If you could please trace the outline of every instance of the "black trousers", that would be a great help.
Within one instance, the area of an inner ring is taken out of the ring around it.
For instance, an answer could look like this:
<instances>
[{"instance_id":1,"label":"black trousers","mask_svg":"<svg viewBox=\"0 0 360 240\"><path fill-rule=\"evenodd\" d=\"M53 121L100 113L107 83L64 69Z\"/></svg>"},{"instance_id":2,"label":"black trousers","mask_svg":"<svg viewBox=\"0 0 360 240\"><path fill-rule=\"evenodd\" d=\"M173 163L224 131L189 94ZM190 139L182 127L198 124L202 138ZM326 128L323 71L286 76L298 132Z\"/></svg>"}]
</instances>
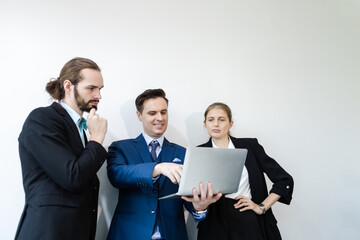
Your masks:
<instances>
[{"instance_id":1,"label":"black trousers","mask_svg":"<svg viewBox=\"0 0 360 240\"><path fill-rule=\"evenodd\" d=\"M239 209L235 209L234 204L238 201L228 198L222 197L219 201L214 204L210 205L208 214L205 220L201 221L198 225L198 240L244 240L264 240L263 234L260 226L257 214L251 210L240 212Z\"/></svg>"}]
</instances>

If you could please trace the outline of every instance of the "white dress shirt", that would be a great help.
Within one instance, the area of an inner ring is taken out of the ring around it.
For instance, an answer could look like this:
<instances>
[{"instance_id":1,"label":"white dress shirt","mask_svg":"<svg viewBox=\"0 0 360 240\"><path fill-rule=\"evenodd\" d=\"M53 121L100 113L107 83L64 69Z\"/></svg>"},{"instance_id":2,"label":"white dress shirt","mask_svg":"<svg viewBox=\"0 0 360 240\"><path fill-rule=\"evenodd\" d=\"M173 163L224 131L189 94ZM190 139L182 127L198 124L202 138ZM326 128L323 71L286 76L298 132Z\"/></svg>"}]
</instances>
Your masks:
<instances>
[{"instance_id":1,"label":"white dress shirt","mask_svg":"<svg viewBox=\"0 0 360 240\"><path fill-rule=\"evenodd\" d=\"M251 193L249 181L249 177L248 172L246 166L244 166L240 182L237 192L225 195L226 198L229 198L234 199L239 196L243 196L247 197L251 199L252 198ZM229 140L228 149L235 149L235 147L230 138ZM214 142L212 140L212 144L213 148L218 148Z\"/></svg>"}]
</instances>

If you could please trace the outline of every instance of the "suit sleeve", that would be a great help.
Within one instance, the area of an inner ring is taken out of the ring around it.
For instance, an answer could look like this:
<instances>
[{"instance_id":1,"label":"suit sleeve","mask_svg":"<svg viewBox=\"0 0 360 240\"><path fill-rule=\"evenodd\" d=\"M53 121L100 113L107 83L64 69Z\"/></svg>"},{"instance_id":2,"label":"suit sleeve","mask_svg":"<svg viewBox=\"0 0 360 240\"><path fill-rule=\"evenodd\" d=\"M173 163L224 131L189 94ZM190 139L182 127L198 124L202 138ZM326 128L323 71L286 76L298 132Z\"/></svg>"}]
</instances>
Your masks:
<instances>
[{"instance_id":1,"label":"suit sleeve","mask_svg":"<svg viewBox=\"0 0 360 240\"><path fill-rule=\"evenodd\" d=\"M120 189L133 188L149 187L153 188L152 172L157 162L144 163L140 161L140 157L136 149L132 149L133 147L125 141L119 141L111 144L109 148L107 165L107 169L108 177L110 181L113 186ZM135 160L139 160L138 162Z\"/></svg>"},{"instance_id":2,"label":"suit sleeve","mask_svg":"<svg viewBox=\"0 0 360 240\"><path fill-rule=\"evenodd\" d=\"M41 168L50 178L69 192L78 193L82 191L92 180L103 163L106 159L106 150L97 142L90 141L79 156L76 155L69 144L68 138L76 136L66 132L63 120L53 116L50 118L46 112L37 111L33 111L29 116L25 123L19 139L19 146L24 148L33 158Z\"/></svg>"},{"instance_id":3,"label":"suit sleeve","mask_svg":"<svg viewBox=\"0 0 360 240\"><path fill-rule=\"evenodd\" d=\"M273 183L270 193L276 193L282 197L278 201L289 205L292 198L294 183L293 178L273 159L266 154L264 148L259 144L257 139L253 139L251 142L252 149L253 149L257 160L259 165L262 170L269 178Z\"/></svg>"}]
</instances>

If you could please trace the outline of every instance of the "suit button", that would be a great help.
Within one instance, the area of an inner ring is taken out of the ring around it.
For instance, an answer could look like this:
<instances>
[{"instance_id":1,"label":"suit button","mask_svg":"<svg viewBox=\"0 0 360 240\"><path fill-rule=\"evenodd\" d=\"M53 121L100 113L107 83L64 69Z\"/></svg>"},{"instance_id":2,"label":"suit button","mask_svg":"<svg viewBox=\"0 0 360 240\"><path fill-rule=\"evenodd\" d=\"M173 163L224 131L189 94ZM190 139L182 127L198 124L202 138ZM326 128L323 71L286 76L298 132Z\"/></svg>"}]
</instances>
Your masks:
<instances>
[{"instance_id":1,"label":"suit button","mask_svg":"<svg viewBox=\"0 0 360 240\"><path fill-rule=\"evenodd\" d=\"M154 208L152 211L151 209L151 213L154 214L155 212Z\"/></svg>"},{"instance_id":2,"label":"suit button","mask_svg":"<svg viewBox=\"0 0 360 240\"><path fill-rule=\"evenodd\" d=\"M285 187L288 189L291 187L287 186Z\"/></svg>"},{"instance_id":3,"label":"suit button","mask_svg":"<svg viewBox=\"0 0 360 240\"><path fill-rule=\"evenodd\" d=\"M156 189L153 189L153 190L154 195L157 191Z\"/></svg>"}]
</instances>

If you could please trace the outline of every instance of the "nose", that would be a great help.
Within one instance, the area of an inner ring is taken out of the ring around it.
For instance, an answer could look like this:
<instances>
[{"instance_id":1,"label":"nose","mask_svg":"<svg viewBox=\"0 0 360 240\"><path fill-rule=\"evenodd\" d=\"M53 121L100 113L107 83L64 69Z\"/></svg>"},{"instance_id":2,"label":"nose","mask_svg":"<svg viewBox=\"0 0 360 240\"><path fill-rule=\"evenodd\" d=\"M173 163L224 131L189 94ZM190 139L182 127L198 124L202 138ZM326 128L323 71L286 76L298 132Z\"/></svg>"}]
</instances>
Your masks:
<instances>
[{"instance_id":1,"label":"nose","mask_svg":"<svg viewBox=\"0 0 360 240\"><path fill-rule=\"evenodd\" d=\"M214 123L215 126L218 126L218 120L215 120Z\"/></svg>"},{"instance_id":2,"label":"nose","mask_svg":"<svg viewBox=\"0 0 360 240\"><path fill-rule=\"evenodd\" d=\"M97 90L95 93L95 94L94 98L97 99L101 99L102 97L100 91L101 90Z\"/></svg>"},{"instance_id":3,"label":"nose","mask_svg":"<svg viewBox=\"0 0 360 240\"><path fill-rule=\"evenodd\" d=\"M161 113L159 113L156 115L156 119L159 121L162 121L163 119L163 117Z\"/></svg>"}]
</instances>

